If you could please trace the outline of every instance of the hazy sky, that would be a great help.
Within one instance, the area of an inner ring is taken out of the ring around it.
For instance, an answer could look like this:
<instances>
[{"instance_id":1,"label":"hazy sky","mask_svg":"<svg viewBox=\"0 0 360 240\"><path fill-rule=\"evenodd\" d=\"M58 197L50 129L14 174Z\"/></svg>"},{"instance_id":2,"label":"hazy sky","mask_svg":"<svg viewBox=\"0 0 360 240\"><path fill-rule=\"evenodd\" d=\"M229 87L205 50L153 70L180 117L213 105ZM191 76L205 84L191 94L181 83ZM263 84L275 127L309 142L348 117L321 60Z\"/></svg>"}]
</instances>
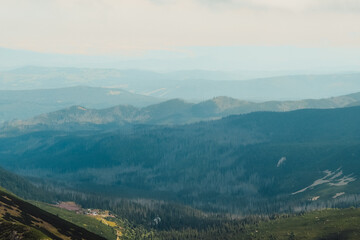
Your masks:
<instances>
[{"instance_id":1,"label":"hazy sky","mask_svg":"<svg viewBox=\"0 0 360 240\"><path fill-rule=\"evenodd\" d=\"M311 49L316 48L337 49L342 49L340 54L348 56L352 59L359 59L360 39L360 0L354 0L0 0L0 47L4 48L30 50L35 52L50 53L96 55L102 55L143 56L152 51L170 52L174 54L180 53L191 58L194 53L190 48L203 47L218 48L227 47L241 47L246 46L273 47L286 46ZM355 53L350 53L353 48Z\"/></svg>"},{"instance_id":2,"label":"hazy sky","mask_svg":"<svg viewBox=\"0 0 360 240\"><path fill-rule=\"evenodd\" d=\"M45 52L61 53L102 54L125 52L133 54L137 51L152 49L176 50L177 47L186 46L273 45L288 45L318 47L322 46L335 47L339 46L360 47L360 1L356 0L0 0L0 46L7 48L24 49Z\"/></svg>"}]
</instances>

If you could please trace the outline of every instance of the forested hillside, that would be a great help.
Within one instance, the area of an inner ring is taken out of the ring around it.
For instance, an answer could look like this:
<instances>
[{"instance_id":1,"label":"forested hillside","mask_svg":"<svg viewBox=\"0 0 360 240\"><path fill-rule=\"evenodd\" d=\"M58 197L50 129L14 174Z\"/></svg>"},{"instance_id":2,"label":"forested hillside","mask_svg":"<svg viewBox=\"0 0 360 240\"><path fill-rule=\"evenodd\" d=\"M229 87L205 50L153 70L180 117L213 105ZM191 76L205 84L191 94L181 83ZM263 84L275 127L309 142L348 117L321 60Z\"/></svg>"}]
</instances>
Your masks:
<instances>
[{"instance_id":1,"label":"forested hillside","mask_svg":"<svg viewBox=\"0 0 360 240\"><path fill-rule=\"evenodd\" d=\"M359 187L358 180L360 169L358 160L360 136L360 107L323 110L302 110L282 113L268 112L260 112L244 115L233 116L220 120L180 126L134 126L116 131L104 132L81 131L77 132L43 131L0 139L0 152L3 165L24 175L49 179L77 189L99 192L112 196L154 198L161 200L170 200L207 210L221 211L223 210L241 214L250 213L267 213L279 211L295 211L330 206L350 206L357 203Z\"/></svg>"},{"instance_id":2,"label":"forested hillside","mask_svg":"<svg viewBox=\"0 0 360 240\"><path fill-rule=\"evenodd\" d=\"M63 220L64 219L110 239L116 239L116 232L121 239L129 240L142 239L154 239L158 240L175 239L227 239L231 240L250 239L277 239L281 240L296 239L307 239L311 240L324 239L358 239L360 233L359 224L360 215L359 210L354 208L317 211L293 215L285 214L278 214L250 216L243 219L234 216L206 213L180 205L156 201L137 200L133 201L102 197L84 193L60 194L56 190L58 199L71 199L81 206L88 208L95 208L111 211L111 217L106 221L117 226L113 231L110 226L89 216L84 215L39 202L32 202L42 210L18 198L0 188L0 239L6 240L15 238L36 239L42 239L49 235L53 240L68 236L72 239L103 239ZM28 180L11 178L12 188L23 185ZM41 220L36 225L31 219ZM1 171L5 174L16 176L6 171ZM120 233L114 230L119 228ZM17 215L21 212L21 217Z\"/></svg>"}]
</instances>

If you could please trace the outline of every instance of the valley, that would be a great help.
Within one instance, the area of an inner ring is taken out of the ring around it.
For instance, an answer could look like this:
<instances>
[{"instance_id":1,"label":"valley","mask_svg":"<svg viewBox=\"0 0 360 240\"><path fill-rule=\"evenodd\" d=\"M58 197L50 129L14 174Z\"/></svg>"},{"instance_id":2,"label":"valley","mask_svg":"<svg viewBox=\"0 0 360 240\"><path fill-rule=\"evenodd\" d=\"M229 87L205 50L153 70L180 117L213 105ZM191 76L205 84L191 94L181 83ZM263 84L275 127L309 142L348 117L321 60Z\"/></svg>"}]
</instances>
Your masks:
<instances>
[{"instance_id":1,"label":"valley","mask_svg":"<svg viewBox=\"0 0 360 240\"><path fill-rule=\"evenodd\" d=\"M9 236L18 237L25 237L25 239L44 239L49 236L53 239L68 239L63 234L71 234L71 239L158 239L227 239L231 240L250 239L278 239L282 240L295 239L357 239L360 234L359 224L360 214L357 208L319 210L306 213L292 214L276 214L268 216L254 216L241 219L218 215L197 215L194 219L197 224L193 225L183 225L179 222L171 225L170 229L162 224L167 219L167 215L162 219L157 217L147 224L129 221L123 217L111 215L105 210L91 210L90 213L98 212L99 216L90 216L85 213L90 209L84 209L84 214L59 208L45 203L31 201L31 205L6 192L2 189L0 193L0 213L5 210L6 215L0 215L0 239L9 240ZM15 217L22 211L22 215L27 214L43 215L40 225L31 225L23 220ZM61 229L72 223L72 228L76 228L76 234L70 232L64 233ZM92 235L82 228L99 235ZM180 212L184 212L186 208L179 208ZM43 225L45 218L49 223ZM63 225L57 225L60 220ZM43 210L37 209L36 206Z\"/></svg>"},{"instance_id":2,"label":"valley","mask_svg":"<svg viewBox=\"0 0 360 240\"><path fill-rule=\"evenodd\" d=\"M359 216L357 209L360 203L359 184L360 168L358 162L360 141L359 136L360 107L352 104L357 103L358 93L331 99L316 100L310 104L327 103L310 109L297 109L301 102L279 102L277 106L291 105L298 110L290 111L275 107L272 111L240 110L245 102L223 97L196 104L173 100L142 108L122 106L99 110L76 106L24 120L10 121L2 125L2 133L0 139L0 152L1 166L7 169L0 169L0 185L26 199L33 205L85 230L107 239L315 239L356 239L359 232L356 224ZM11 231L39 238L44 232L41 227L17 220L16 218L3 218L1 224ZM198 110L203 105L217 107L203 109L204 115Z\"/></svg>"},{"instance_id":3,"label":"valley","mask_svg":"<svg viewBox=\"0 0 360 240\"><path fill-rule=\"evenodd\" d=\"M126 128L110 129L91 131L36 131L19 135L0 138L0 155L4 167L28 177L46 179L60 185L79 190L96 192L109 196L137 198L155 198L159 200L170 200L209 211L221 211L229 209L236 214L269 213L300 209L315 208L323 203L324 206L343 205L351 206L353 199L358 193L358 178L360 174L358 166L359 146L360 135L358 125L360 114L359 106L346 108L314 110L300 110L282 113L270 112L258 112L242 115L232 116L218 120L177 126L130 125ZM331 198L340 191L346 193L336 199ZM318 201L306 202L315 196L320 196ZM279 160L286 156L286 160L279 166ZM270 204L276 198L276 204Z\"/></svg>"}]
</instances>

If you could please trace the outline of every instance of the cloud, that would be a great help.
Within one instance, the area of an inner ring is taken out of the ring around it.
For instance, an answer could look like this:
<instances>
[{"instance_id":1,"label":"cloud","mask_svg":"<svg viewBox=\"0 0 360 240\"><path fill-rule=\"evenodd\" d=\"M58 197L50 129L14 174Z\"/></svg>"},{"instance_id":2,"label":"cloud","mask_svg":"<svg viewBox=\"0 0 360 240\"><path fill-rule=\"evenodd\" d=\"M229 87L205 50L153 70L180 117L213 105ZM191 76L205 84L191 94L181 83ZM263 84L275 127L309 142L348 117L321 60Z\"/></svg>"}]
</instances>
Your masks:
<instances>
[{"instance_id":1,"label":"cloud","mask_svg":"<svg viewBox=\"0 0 360 240\"><path fill-rule=\"evenodd\" d=\"M342 12L347 13L359 13L360 11L360 1L356 0L317 0L319 1L314 1L314 6L313 4L312 10L325 11L337 12L342 13Z\"/></svg>"},{"instance_id":2,"label":"cloud","mask_svg":"<svg viewBox=\"0 0 360 240\"><path fill-rule=\"evenodd\" d=\"M139 54L149 50L170 50L188 46L241 46L245 45L278 46L286 45L299 46L360 46L360 30L358 26L360 15L347 13L358 11L360 3L353 0L224 0L88 0L1 0L0 17L0 33L4 33L0 38L0 46L8 48L71 54Z\"/></svg>"},{"instance_id":3,"label":"cloud","mask_svg":"<svg viewBox=\"0 0 360 240\"><path fill-rule=\"evenodd\" d=\"M312 10L320 11L343 12L360 12L360 1L356 0L269 0L206 0L193 0L205 5L212 6L226 6L231 8L235 7L242 8L247 8L255 10L275 10L300 11L314 11Z\"/></svg>"}]
</instances>

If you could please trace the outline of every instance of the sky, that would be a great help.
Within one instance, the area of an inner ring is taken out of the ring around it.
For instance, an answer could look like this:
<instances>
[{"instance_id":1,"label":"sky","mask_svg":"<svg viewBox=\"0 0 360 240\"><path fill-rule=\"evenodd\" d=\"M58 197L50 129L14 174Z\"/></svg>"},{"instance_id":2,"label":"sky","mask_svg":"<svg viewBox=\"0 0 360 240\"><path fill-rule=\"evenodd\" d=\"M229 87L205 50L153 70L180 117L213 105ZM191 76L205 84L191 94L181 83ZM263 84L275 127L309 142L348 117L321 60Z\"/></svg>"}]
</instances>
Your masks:
<instances>
[{"instance_id":1,"label":"sky","mask_svg":"<svg viewBox=\"0 0 360 240\"><path fill-rule=\"evenodd\" d=\"M193 66L200 68L212 68L219 65L236 65L236 62L245 63L250 60L251 64L242 68L255 69L273 69L308 68L314 65L315 61L323 61L323 64L315 64L316 67L358 68L360 60L360 1L356 0L0 0L0 48L5 49L14 49L46 54L55 54L76 56L105 57L114 65L114 58L118 61L136 61L135 67L142 67L139 62L154 59L170 59L173 65L166 67L173 70L179 59L188 60L193 60ZM275 52L280 56L273 55L274 60L267 55ZM227 69L240 69L238 65ZM288 57L291 64L286 61Z\"/></svg>"}]
</instances>

